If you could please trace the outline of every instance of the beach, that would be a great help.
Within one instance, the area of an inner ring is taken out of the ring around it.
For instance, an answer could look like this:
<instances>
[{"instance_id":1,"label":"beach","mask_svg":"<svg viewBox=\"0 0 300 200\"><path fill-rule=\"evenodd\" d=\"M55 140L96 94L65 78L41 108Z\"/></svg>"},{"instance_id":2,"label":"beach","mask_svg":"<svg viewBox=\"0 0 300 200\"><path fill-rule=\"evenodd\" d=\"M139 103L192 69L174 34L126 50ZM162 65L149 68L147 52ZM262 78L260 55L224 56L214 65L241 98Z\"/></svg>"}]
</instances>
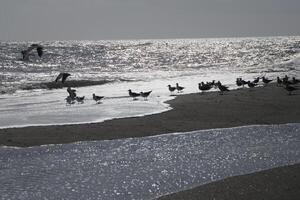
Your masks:
<instances>
[{"instance_id":1,"label":"beach","mask_svg":"<svg viewBox=\"0 0 300 200\"><path fill-rule=\"evenodd\" d=\"M108 140L133 137L139 137L164 134L169 133L208 129L233 127L249 125L295 123L300 122L300 96L298 91L294 92L294 95L287 95L287 92L281 87L277 87L275 84L264 87L260 87L248 89L240 89L231 91L222 95L217 92L211 92L203 94L197 93L184 95L179 95L173 100L167 102L174 109L159 114L155 114L142 117L137 117L117 119L106 121L102 123L97 123L73 125L45 126L38 126L19 128L0 129L0 145L25 147L48 144L57 144L91 140Z\"/></svg>"},{"instance_id":2,"label":"beach","mask_svg":"<svg viewBox=\"0 0 300 200\"><path fill-rule=\"evenodd\" d=\"M180 94L175 99L167 102L173 109L159 114L155 114L142 117L136 117L110 120L100 123L69 125L32 127L0 129L0 145L5 146L11 146L26 147L50 144L54 144L71 143L79 141L109 140L125 138L151 136L170 133L219 128L225 128L249 125L300 123L300 96L298 90L290 95L281 87L272 84L265 87L260 87L248 89L243 88L230 91L221 95L217 92L186 94ZM193 189L163 198L161 199L212 199L212 193L216 195L216 199L282 199L277 197L284 197L283 199L296 199L296 195L299 195L299 165L292 166L230 178L206 185L200 186ZM273 185L280 182L285 186L272 187ZM226 192L223 196L224 185L230 188ZM250 190L248 184L253 183L254 189ZM277 177L277 183L274 179L265 177Z\"/></svg>"}]
</instances>

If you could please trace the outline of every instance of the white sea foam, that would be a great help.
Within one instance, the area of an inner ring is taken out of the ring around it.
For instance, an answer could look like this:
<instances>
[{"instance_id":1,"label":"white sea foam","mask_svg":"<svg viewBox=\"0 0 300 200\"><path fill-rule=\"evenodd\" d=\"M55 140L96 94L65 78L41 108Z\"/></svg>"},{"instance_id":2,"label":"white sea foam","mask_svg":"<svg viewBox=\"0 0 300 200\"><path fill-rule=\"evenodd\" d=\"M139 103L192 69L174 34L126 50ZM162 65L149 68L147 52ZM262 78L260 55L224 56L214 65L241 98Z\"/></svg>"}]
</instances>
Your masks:
<instances>
[{"instance_id":1,"label":"white sea foam","mask_svg":"<svg viewBox=\"0 0 300 200\"><path fill-rule=\"evenodd\" d=\"M278 125L248 126L233 128L196 131L185 133L168 134L154 137L132 138L107 141L79 142L71 144L46 145L37 147L23 148L0 147L0 199L104 199L152 199L159 196L183 190L232 176L250 173L281 166L294 164L300 162L300 124Z\"/></svg>"}]
</instances>

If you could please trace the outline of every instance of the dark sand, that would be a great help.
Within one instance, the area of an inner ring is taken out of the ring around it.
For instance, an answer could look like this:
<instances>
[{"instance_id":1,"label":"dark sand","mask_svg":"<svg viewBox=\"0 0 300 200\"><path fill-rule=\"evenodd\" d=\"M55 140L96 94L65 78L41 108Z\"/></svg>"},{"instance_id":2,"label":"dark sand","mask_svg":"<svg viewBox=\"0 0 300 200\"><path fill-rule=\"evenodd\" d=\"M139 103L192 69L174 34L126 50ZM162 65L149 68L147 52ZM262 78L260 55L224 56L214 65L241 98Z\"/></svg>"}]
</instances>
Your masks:
<instances>
[{"instance_id":1,"label":"dark sand","mask_svg":"<svg viewBox=\"0 0 300 200\"><path fill-rule=\"evenodd\" d=\"M146 116L111 120L99 123L76 125L53 126L0 129L0 145L15 146L25 147L45 144L68 143L77 141L113 139L132 137L138 137L176 132L182 132L202 129L221 128L257 124L278 124L300 122L300 94L299 90L293 95L289 96L283 88L272 85L268 85L270 86L251 89L241 89L229 92L221 96L217 92L207 93L203 95L198 94L180 95L174 100L168 102L174 109L163 113ZM299 172L300 164L296 165L243 176L234 177L199 187L167 197L165 199L226 199L230 200L239 199L300 199L299 192L300 190L299 185L300 181L299 176Z\"/></svg>"},{"instance_id":2,"label":"dark sand","mask_svg":"<svg viewBox=\"0 0 300 200\"><path fill-rule=\"evenodd\" d=\"M222 180L177 193L168 195L163 197L159 198L159 200L184 200L182 199L191 200L263 200L300 200L300 164L290 166L282 167L250 174L238 176L227 178Z\"/></svg>"}]
</instances>

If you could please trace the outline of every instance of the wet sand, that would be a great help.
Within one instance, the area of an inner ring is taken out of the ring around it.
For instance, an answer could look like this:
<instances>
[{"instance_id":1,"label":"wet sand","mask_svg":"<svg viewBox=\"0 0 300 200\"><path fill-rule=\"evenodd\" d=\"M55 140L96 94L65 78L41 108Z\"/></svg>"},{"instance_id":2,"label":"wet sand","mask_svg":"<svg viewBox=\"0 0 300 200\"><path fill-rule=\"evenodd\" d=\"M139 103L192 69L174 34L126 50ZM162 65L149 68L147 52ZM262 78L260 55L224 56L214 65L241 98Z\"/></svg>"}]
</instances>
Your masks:
<instances>
[{"instance_id":1,"label":"wet sand","mask_svg":"<svg viewBox=\"0 0 300 200\"><path fill-rule=\"evenodd\" d=\"M296 165L281 167L273 169L245 175L238 176L227 178L222 180L201 186L188 190L169 195L159 198L159 200L199 200L197 199L206 200L277 200L298 200L300 197L300 164L296 164Z\"/></svg>"}]
</instances>

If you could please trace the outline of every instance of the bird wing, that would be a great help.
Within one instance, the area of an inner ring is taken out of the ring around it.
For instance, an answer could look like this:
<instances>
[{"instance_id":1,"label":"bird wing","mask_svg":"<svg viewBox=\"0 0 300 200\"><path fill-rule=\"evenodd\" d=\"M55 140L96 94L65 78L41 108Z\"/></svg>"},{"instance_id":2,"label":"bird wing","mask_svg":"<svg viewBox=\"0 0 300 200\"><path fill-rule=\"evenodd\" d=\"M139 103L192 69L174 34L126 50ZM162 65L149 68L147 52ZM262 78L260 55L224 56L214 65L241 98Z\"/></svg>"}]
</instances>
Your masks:
<instances>
[{"instance_id":1,"label":"bird wing","mask_svg":"<svg viewBox=\"0 0 300 200\"><path fill-rule=\"evenodd\" d=\"M70 77L70 74L68 73L63 73L62 78L62 82L63 84L69 75Z\"/></svg>"},{"instance_id":2,"label":"bird wing","mask_svg":"<svg viewBox=\"0 0 300 200\"><path fill-rule=\"evenodd\" d=\"M63 77L63 73L60 73L55 80L55 82L56 82L62 78Z\"/></svg>"},{"instance_id":3,"label":"bird wing","mask_svg":"<svg viewBox=\"0 0 300 200\"><path fill-rule=\"evenodd\" d=\"M23 56L23 60L29 60L29 54L31 50L32 52L32 49L36 48L33 46L31 46L29 47L25 50L21 51L21 52Z\"/></svg>"},{"instance_id":4,"label":"bird wing","mask_svg":"<svg viewBox=\"0 0 300 200\"><path fill-rule=\"evenodd\" d=\"M38 46L37 48L37 52L40 58L41 56L42 58L43 52L43 47L42 46Z\"/></svg>"}]
</instances>

